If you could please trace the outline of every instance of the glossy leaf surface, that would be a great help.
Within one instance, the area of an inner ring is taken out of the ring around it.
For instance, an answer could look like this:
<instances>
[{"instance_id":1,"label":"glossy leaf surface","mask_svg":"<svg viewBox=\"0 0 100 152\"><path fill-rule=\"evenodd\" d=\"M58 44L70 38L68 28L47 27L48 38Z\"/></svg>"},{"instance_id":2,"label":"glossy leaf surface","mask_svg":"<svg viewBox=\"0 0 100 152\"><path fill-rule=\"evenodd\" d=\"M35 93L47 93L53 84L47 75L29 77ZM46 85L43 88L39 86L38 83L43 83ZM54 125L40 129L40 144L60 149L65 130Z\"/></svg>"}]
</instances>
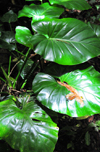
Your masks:
<instances>
[{"instance_id":1,"label":"glossy leaf surface","mask_svg":"<svg viewBox=\"0 0 100 152\"><path fill-rule=\"evenodd\" d=\"M81 21L71 18L67 18L65 19L58 19L47 21L36 22L33 24L32 25L33 30L39 34L37 34L34 35L34 39L33 43L35 48L34 50L36 53L41 55L44 59L55 62L62 65L72 65L79 64L88 60L100 54L100 41L95 34L91 28ZM21 39L18 41L21 42ZM18 39L18 35L17 33L17 37Z\"/></svg>"},{"instance_id":2,"label":"glossy leaf surface","mask_svg":"<svg viewBox=\"0 0 100 152\"><path fill-rule=\"evenodd\" d=\"M16 33L15 37L18 42L28 47L33 48L33 45L31 39L32 41L33 36L28 28L21 26L17 26L16 29Z\"/></svg>"},{"instance_id":3,"label":"glossy leaf surface","mask_svg":"<svg viewBox=\"0 0 100 152\"><path fill-rule=\"evenodd\" d=\"M20 150L20 152L33 152L31 151L38 152L52 152L54 149L57 139L57 135L58 131L57 132L56 124L52 122L52 121L48 115L39 107L32 101L33 102L28 102L28 98L20 99L20 102L24 103L22 109L19 109L16 105L11 97L7 100L0 102L0 137L7 141L11 147L15 149Z\"/></svg>"},{"instance_id":4,"label":"glossy leaf surface","mask_svg":"<svg viewBox=\"0 0 100 152\"><path fill-rule=\"evenodd\" d=\"M89 21L88 24L97 36L100 38L100 25L93 24L92 25Z\"/></svg>"},{"instance_id":5,"label":"glossy leaf surface","mask_svg":"<svg viewBox=\"0 0 100 152\"><path fill-rule=\"evenodd\" d=\"M84 104L83 108L81 105L77 100L76 98L70 99L66 98L66 95L72 94L72 92L68 90L65 86L60 85L53 77L47 74L42 73L38 73L35 78L32 85L33 90L37 95L37 99L44 105L49 108L53 110L61 113L66 114L73 117L78 117L96 114L97 113L99 113L100 109L100 75L92 66L84 70L78 70L68 73L65 74L60 77L59 78L61 82L65 82L76 90L81 98L82 98Z\"/></svg>"},{"instance_id":6,"label":"glossy leaf surface","mask_svg":"<svg viewBox=\"0 0 100 152\"><path fill-rule=\"evenodd\" d=\"M49 0L50 4L52 5L53 4L57 4L62 5L67 8L70 9L84 10L90 9L92 7L84 0Z\"/></svg>"},{"instance_id":7,"label":"glossy leaf surface","mask_svg":"<svg viewBox=\"0 0 100 152\"><path fill-rule=\"evenodd\" d=\"M40 5L31 4L30 6L26 5L25 5L21 11L19 11L18 17L24 17L22 16L28 17L32 17L32 22L38 21L47 17L48 18L59 18L59 16L63 13L64 9L62 8L51 6L50 7L49 3L44 3Z\"/></svg>"}]
</instances>

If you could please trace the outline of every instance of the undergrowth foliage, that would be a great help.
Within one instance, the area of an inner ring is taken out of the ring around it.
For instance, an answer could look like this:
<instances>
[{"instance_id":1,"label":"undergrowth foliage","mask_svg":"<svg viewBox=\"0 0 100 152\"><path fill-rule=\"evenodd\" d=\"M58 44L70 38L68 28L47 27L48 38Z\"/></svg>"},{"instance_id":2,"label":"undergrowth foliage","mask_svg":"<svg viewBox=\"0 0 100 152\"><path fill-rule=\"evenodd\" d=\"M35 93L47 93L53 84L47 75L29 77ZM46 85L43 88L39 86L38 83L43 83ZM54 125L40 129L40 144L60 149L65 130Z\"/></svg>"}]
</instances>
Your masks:
<instances>
[{"instance_id":1,"label":"undergrowth foliage","mask_svg":"<svg viewBox=\"0 0 100 152\"><path fill-rule=\"evenodd\" d=\"M49 0L49 2L41 2L38 6L33 0L32 4L23 6L22 10L20 10L18 14L18 18L25 17L31 18L31 29L23 26L17 26L15 30L15 39L14 34L11 28L11 31L4 32L4 31L1 27L0 32L0 47L7 49L12 53L15 49L17 56L12 60L12 54L9 58L8 74L5 70L1 64L1 69L4 75L6 80L2 79L7 87L7 93L10 95L5 98L1 95L0 110L0 138L5 140L11 147L22 152L32 152L30 151L39 152L51 152L54 150L58 137L57 117L57 113L65 114L72 117L87 117L99 113L100 109L100 74L95 70L93 66L81 67L82 63L84 65L88 60L97 56L100 54L100 25L91 24L91 22L85 23L77 19L71 18L66 18L61 14L64 14L67 9L78 10L87 10L92 8L85 0L64 0ZM3 22L8 22L11 27L11 22L17 21L16 14L12 11L8 11L1 19L3 25ZM17 47L18 43L26 47L27 51L19 51ZM17 65L18 72L15 78L11 77L12 72ZM30 90L25 88L29 82L30 78L32 78L32 84ZM89 145L89 140L86 139L89 138L89 134L87 130L85 137L87 145ZM16 63L14 67L11 70L11 63L12 61ZM18 84L19 76L21 79L19 86ZM15 95L14 92L18 92L18 96ZM2 95L3 88L2 87L1 93ZM24 89L26 90L24 94Z\"/></svg>"}]
</instances>

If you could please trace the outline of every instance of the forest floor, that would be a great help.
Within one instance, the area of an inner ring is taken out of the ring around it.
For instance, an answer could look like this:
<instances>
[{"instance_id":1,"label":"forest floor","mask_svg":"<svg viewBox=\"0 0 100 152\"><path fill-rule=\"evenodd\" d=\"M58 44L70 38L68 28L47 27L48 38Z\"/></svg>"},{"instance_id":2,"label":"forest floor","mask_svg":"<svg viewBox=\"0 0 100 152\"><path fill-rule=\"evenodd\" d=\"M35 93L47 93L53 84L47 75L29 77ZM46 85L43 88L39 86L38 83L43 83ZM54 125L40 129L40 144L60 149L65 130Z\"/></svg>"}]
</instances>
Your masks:
<instances>
[{"instance_id":1,"label":"forest floor","mask_svg":"<svg viewBox=\"0 0 100 152\"><path fill-rule=\"evenodd\" d=\"M68 116L59 114L59 119L58 123L59 131L59 136L54 152L100 152L100 132L98 128L96 127L95 122L98 120L100 120L100 115L98 114L91 116L86 119L82 120L76 120L75 118L71 118ZM63 14L67 17L71 17L79 19L85 22L91 21L91 22L95 24L100 25L100 4L99 0L88 0L88 2L92 7L92 9L84 11L74 10L75 11L70 10L66 10L66 14ZM9 10L11 9L17 14L19 10L21 10L24 4L24 0L22 0L22 2L15 0L17 1L11 0L12 1L2 0L4 1L0 2L0 10L1 16ZM11 149L9 145L4 141L1 140L0 143L0 152L17 152L17 150L15 150ZM88 64L93 65L95 69L99 72L100 72L100 56L98 56L88 61ZM4 57L2 57L2 62L4 62L6 57L3 52ZM0 50L0 57L2 54L2 50ZM13 28L18 25L13 24ZM1 89L2 87L2 82L0 81ZM6 30L8 28L6 24L5 27ZM22 22L21 20L18 22Z\"/></svg>"}]
</instances>

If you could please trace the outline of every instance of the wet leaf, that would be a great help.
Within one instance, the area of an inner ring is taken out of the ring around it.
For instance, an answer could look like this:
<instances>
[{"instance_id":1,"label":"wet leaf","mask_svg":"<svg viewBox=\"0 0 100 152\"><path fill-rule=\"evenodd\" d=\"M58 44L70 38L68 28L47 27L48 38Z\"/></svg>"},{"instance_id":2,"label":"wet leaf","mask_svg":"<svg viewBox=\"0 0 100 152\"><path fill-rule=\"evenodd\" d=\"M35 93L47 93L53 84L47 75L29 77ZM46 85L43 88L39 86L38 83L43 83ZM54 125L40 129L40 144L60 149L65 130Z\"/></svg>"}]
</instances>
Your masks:
<instances>
[{"instance_id":1,"label":"wet leaf","mask_svg":"<svg viewBox=\"0 0 100 152\"><path fill-rule=\"evenodd\" d=\"M100 75L92 66L84 70L78 70L71 72L65 74L59 77L60 81L61 82L65 82L70 86L74 88L78 93L83 103L83 107L79 102L75 96L72 99L67 97L66 99L66 95L70 95L73 94L73 91L71 91L67 88L66 87L61 85L51 76L47 74L42 73L38 73L35 78L32 85L33 91L37 94L37 98L42 104L51 109L57 112L61 113L66 114L73 117L79 117L92 115L98 113L99 113L100 109Z\"/></svg>"},{"instance_id":2,"label":"wet leaf","mask_svg":"<svg viewBox=\"0 0 100 152\"><path fill-rule=\"evenodd\" d=\"M33 36L28 28L21 26L17 26L16 28L16 32L15 37L18 42L28 47L33 48L33 43L32 42L33 40Z\"/></svg>"},{"instance_id":3,"label":"wet leaf","mask_svg":"<svg viewBox=\"0 0 100 152\"><path fill-rule=\"evenodd\" d=\"M28 17L32 17L32 22L38 21L45 18L59 18L59 17L64 11L64 9L62 8L57 7L53 6L50 6L49 3L44 3L40 5L31 4L30 6L26 5L23 7L23 9L19 11L18 16L19 17L24 17L22 16Z\"/></svg>"},{"instance_id":4,"label":"wet leaf","mask_svg":"<svg viewBox=\"0 0 100 152\"><path fill-rule=\"evenodd\" d=\"M20 152L33 152L31 151L40 152L51 152L53 151L57 140L57 136L58 130L56 127L56 124L52 122L51 118L38 106L32 101L31 102L27 102L27 97L26 99L24 98L24 107L23 105L22 109L19 109L14 102L15 98L11 96L10 98L4 101L0 102L0 137L6 141L11 147L17 150L20 150ZM22 100L22 99L23 98L19 99Z\"/></svg>"},{"instance_id":5,"label":"wet leaf","mask_svg":"<svg viewBox=\"0 0 100 152\"><path fill-rule=\"evenodd\" d=\"M71 18L65 18L67 19L62 19L48 20L46 21L44 20L40 22L36 22L32 24L32 27L35 32L37 33L39 33L34 35L33 40L34 49L35 53L39 54L40 55L45 59L49 61L52 61L62 65L72 65L79 64L88 60L100 54L100 41L98 37L96 35L91 28L81 21ZM16 32L17 38L16 36L17 40L19 35ZM20 43L21 41L21 37L19 41Z\"/></svg>"}]
</instances>

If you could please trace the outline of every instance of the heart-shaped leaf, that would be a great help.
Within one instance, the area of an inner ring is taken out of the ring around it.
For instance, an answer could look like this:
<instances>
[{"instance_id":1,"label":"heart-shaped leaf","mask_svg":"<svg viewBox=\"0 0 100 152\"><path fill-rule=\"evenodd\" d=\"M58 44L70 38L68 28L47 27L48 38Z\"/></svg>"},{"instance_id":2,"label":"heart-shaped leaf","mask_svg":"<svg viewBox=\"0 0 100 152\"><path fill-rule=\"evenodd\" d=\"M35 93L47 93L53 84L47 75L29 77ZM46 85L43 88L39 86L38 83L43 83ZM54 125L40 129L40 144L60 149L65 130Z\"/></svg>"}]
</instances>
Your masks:
<instances>
[{"instance_id":1,"label":"heart-shaped leaf","mask_svg":"<svg viewBox=\"0 0 100 152\"><path fill-rule=\"evenodd\" d=\"M20 152L33 152L31 151L38 152L52 152L54 149L57 139L57 135L58 131L57 130L56 125L46 113L38 106L32 101L31 102L27 102L27 98L26 97L26 102L24 102L24 107L21 108L23 109L19 109L14 102L12 97L8 98L10 99L0 102L0 137L7 141L11 147L15 149L20 150Z\"/></svg>"},{"instance_id":2,"label":"heart-shaped leaf","mask_svg":"<svg viewBox=\"0 0 100 152\"><path fill-rule=\"evenodd\" d=\"M91 6L84 0L49 0L50 4L52 5L53 4L57 4L62 5L69 9L73 9L82 10L86 10L91 8Z\"/></svg>"},{"instance_id":3,"label":"heart-shaped leaf","mask_svg":"<svg viewBox=\"0 0 100 152\"><path fill-rule=\"evenodd\" d=\"M32 25L33 30L40 34L35 34L33 40L34 38L33 43L35 48L34 50L36 53L41 55L44 59L55 62L62 65L72 65L79 64L88 60L100 54L100 41L95 34L91 28L86 24L76 19L71 18L67 18L65 19L58 19L47 21L36 22L33 24ZM18 38L18 34L16 32L16 34Z\"/></svg>"},{"instance_id":4,"label":"heart-shaped leaf","mask_svg":"<svg viewBox=\"0 0 100 152\"><path fill-rule=\"evenodd\" d=\"M57 7L53 6L50 6L49 3L44 3L40 5L31 4L30 6L27 5L26 4L20 12L19 10L18 17L24 17L22 16L28 17L32 17L32 22L38 21L45 18L59 18L59 16L63 13L64 9L62 8Z\"/></svg>"},{"instance_id":5,"label":"heart-shaped leaf","mask_svg":"<svg viewBox=\"0 0 100 152\"><path fill-rule=\"evenodd\" d=\"M4 14L1 19L2 22L8 22L9 23L18 21L17 20L17 16L11 9L10 11Z\"/></svg>"},{"instance_id":6,"label":"heart-shaped leaf","mask_svg":"<svg viewBox=\"0 0 100 152\"><path fill-rule=\"evenodd\" d=\"M34 92L38 94L37 97L38 100L41 101L42 104L49 108L53 110L61 113L66 114L73 117L78 117L96 114L97 113L99 113L100 109L100 74L92 67L90 67L84 70L78 70L65 74L60 77L59 76L60 81L56 81L53 77L47 74L39 73L38 73L33 81L32 87Z\"/></svg>"},{"instance_id":7,"label":"heart-shaped leaf","mask_svg":"<svg viewBox=\"0 0 100 152\"><path fill-rule=\"evenodd\" d=\"M16 39L15 41L15 34L13 32L9 31L2 31L0 39L0 47L3 48L11 50L15 50L15 44L11 44L14 43L15 43Z\"/></svg>"},{"instance_id":8,"label":"heart-shaped leaf","mask_svg":"<svg viewBox=\"0 0 100 152\"><path fill-rule=\"evenodd\" d=\"M18 42L28 47L33 48L33 45L31 39L32 41L33 36L28 28L21 26L17 26L16 29L16 33L15 37Z\"/></svg>"}]
</instances>

